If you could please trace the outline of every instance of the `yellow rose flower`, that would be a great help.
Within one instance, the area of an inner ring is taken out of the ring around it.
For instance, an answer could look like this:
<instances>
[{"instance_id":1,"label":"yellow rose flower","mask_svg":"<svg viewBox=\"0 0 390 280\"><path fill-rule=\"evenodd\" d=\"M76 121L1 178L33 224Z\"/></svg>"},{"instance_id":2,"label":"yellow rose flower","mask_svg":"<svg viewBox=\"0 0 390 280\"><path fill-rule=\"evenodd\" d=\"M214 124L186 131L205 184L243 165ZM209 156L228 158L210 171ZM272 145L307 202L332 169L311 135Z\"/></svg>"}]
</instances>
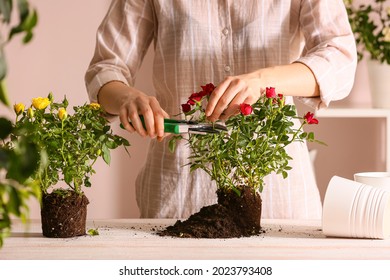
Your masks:
<instances>
[{"instance_id":1,"label":"yellow rose flower","mask_svg":"<svg viewBox=\"0 0 390 280\"><path fill-rule=\"evenodd\" d=\"M34 112L32 108L30 107L29 109L28 107L27 114L29 118L33 118L34 116Z\"/></svg>"},{"instance_id":2,"label":"yellow rose flower","mask_svg":"<svg viewBox=\"0 0 390 280\"><path fill-rule=\"evenodd\" d=\"M61 108L58 110L58 116L60 120L65 120L67 118L68 114L66 110L67 109Z\"/></svg>"},{"instance_id":3,"label":"yellow rose flower","mask_svg":"<svg viewBox=\"0 0 390 280\"><path fill-rule=\"evenodd\" d=\"M93 109L96 110L100 109L100 104L96 103L92 103L88 105Z\"/></svg>"},{"instance_id":4,"label":"yellow rose flower","mask_svg":"<svg viewBox=\"0 0 390 280\"><path fill-rule=\"evenodd\" d=\"M32 99L32 103L33 107L40 110L44 109L51 103L49 99L50 98L46 98L38 97Z\"/></svg>"},{"instance_id":5,"label":"yellow rose flower","mask_svg":"<svg viewBox=\"0 0 390 280\"><path fill-rule=\"evenodd\" d=\"M19 103L14 105L14 110L17 116L18 116L24 111L25 107L26 106L22 103Z\"/></svg>"}]
</instances>

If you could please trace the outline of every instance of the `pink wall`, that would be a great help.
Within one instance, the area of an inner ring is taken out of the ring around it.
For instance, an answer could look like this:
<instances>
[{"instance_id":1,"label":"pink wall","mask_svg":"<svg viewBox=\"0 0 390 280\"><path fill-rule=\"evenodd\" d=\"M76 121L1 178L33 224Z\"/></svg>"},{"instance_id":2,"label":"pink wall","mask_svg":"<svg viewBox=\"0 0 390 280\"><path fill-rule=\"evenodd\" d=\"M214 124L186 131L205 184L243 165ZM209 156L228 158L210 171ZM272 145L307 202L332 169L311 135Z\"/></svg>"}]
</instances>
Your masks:
<instances>
[{"instance_id":1,"label":"pink wall","mask_svg":"<svg viewBox=\"0 0 390 280\"><path fill-rule=\"evenodd\" d=\"M6 52L9 65L9 74L7 82L12 103L21 102L29 104L32 97L45 96L52 90L56 99L61 100L65 94L71 105L80 105L88 101L86 90L84 84L84 74L94 51L96 30L109 5L110 0L85 0L81 1L49 0L33 0L32 2L39 12L39 23L32 43L24 47L18 42L14 41L7 47ZM128 138L132 144L130 148L131 158L122 150L115 150L112 154L112 162L109 167L101 160L96 165L97 172L92 179L93 187L86 191L90 201L88 216L92 218L107 218L138 217L138 210L135 203L133 186L135 178L144 160L148 141L137 136L125 134L118 127L118 123L114 123L112 126L116 132ZM143 68L138 81L139 87L150 92L151 81L143 78L148 76ZM36 201L31 201L31 217L39 217L39 206ZM1 115L13 116L13 112L2 106L0 110ZM147 59L146 64L150 64L150 59Z\"/></svg>"},{"instance_id":2,"label":"pink wall","mask_svg":"<svg viewBox=\"0 0 390 280\"><path fill-rule=\"evenodd\" d=\"M52 90L57 100L66 95L71 105L82 104L88 100L83 79L84 73L93 53L96 29L107 9L110 0L85 0L81 1L49 0L32 0L39 12L40 20L33 42L27 46L23 46L18 42L14 42L6 48L9 66L8 86L12 103L20 102L29 103L32 97L45 96ZM315 163L318 182L322 195L331 176L336 175L352 178L353 173L366 170L383 170L383 121L377 120L354 119L356 120L323 119L316 128L317 137L328 143L328 147L312 146L319 151ZM134 184L135 178L145 159L148 141L136 135L125 134L118 127L118 123L114 123L113 127L116 132L128 138L133 146L129 148L131 155L130 159L122 149L113 152L111 166L106 166L103 161L99 161L96 166L97 173L92 178L93 186L86 192L90 200L88 218L137 218L139 213L134 198ZM366 69L363 63L359 68L355 87L349 98L338 103L345 105L369 104L370 100ZM137 86L146 92L153 94L150 77L152 53L150 50L137 80ZM31 201L31 218L39 218L39 206L36 201ZM0 115L14 116L12 112L1 106Z\"/></svg>"}]
</instances>

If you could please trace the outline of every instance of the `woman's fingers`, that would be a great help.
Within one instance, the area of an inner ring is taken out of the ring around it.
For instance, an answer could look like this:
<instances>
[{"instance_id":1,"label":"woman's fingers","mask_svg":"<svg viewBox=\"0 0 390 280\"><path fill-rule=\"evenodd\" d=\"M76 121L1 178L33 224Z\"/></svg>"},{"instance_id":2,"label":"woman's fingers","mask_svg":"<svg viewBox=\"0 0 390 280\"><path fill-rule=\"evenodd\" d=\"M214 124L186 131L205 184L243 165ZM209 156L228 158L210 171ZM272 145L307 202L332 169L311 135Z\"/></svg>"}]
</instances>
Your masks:
<instances>
[{"instance_id":1,"label":"woman's fingers","mask_svg":"<svg viewBox=\"0 0 390 280\"><path fill-rule=\"evenodd\" d=\"M151 101L150 105L153 112L154 122L154 126L155 136L162 139L164 136L164 118L169 118L169 116L161 107L158 101L154 98L152 98Z\"/></svg>"},{"instance_id":2,"label":"woman's fingers","mask_svg":"<svg viewBox=\"0 0 390 280\"><path fill-rule=\"evenodd\" d=\"M159 103L155 97L151 97L146 95L139 95L128 102L122 106L120 113L120 120L124 128L131 133L136 132L144 137L148 136L152 138L159 137L157 138L161 139L165 137L164 130L164 118L168 118L169 116L161 107ZM139 117L142 116L143 120Z\"/></svg>"},{"instance_id":3,"label":"woman's fingers","mask_svg":"<svg viewBox=\"0 0 390 280\"><path fill-rule=\"evenodd\" d=\"M228 77L214 90L210 97L206 110L206 115L210 121L216 121L219 119L224 120L235 114L239 113L239 107L241 103L253 103L256 98L256 94L245 79L241 77Z\"/></svg>"}]
</instances>

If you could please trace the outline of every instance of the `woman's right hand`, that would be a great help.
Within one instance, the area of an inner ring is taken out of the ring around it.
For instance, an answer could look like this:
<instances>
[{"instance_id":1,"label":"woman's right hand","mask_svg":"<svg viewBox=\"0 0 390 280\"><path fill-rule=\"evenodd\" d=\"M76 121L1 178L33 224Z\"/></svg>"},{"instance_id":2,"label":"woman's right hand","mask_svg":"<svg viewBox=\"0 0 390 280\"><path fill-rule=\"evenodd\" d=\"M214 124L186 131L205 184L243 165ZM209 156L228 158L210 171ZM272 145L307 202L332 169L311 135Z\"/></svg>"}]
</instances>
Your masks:
<instances>
[{"instance_id":1,"label":"woman's right hand","mask_svg":"<svg viewBox=\"0 0 390 280\"><path fill-rule=\"evenodd\" d=\"M111 114L118 115L124 128L131 133L137 132L144 137L148 136L152 138L157 138L160 142L164 137L164 118L168 118L169 116L161 107L155 96L149 96L135 88L127 86L121 82L115 81L103 86L99 92L99 102L106 111ZM139 116L143 115L145 127L143 125Z\"/></svg>"}]
</instances>

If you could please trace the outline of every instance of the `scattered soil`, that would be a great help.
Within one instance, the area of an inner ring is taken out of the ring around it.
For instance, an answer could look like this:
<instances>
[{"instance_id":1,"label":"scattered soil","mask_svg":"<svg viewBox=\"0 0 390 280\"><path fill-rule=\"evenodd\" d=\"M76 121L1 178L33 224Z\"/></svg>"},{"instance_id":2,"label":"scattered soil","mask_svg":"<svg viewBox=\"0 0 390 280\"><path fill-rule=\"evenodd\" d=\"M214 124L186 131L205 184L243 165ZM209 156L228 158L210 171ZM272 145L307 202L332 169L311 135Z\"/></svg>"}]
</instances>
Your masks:
<instances>
[{"instance_id":1,"label":"scattered soil","mask_svg":"<svg viewBox=\"0 0 390 280\"><path fill-rule=\"evenodd\" d=\"M227 192L217 191L218 203L208 206L203 207L200 211L190 216L187 220L183 221L178 220L174 225L169 227L157 233L162 236L167 236L187 238L231 238L246 237L259 234L261 229L260 223L261 213L261 198L258 193L254 194L249 188L242 188L241 197L233 192Z\"/></svg>"},{"instance_id":2,"label":"scattered soil","mask_svg":"<svg viewBox=\"0 0 390 280\"><path fill-rule=\"evenodd\" d=\"M41 214L43 235L47 237L60 238L65 238L78 236L86 234L86 225L87 205L89 202L85 195L79 195L73 192L69 192L67 195L55 193L54 192L49 194L44 194L42 198L42 203Z\"/></svg>"}]
</instances>

